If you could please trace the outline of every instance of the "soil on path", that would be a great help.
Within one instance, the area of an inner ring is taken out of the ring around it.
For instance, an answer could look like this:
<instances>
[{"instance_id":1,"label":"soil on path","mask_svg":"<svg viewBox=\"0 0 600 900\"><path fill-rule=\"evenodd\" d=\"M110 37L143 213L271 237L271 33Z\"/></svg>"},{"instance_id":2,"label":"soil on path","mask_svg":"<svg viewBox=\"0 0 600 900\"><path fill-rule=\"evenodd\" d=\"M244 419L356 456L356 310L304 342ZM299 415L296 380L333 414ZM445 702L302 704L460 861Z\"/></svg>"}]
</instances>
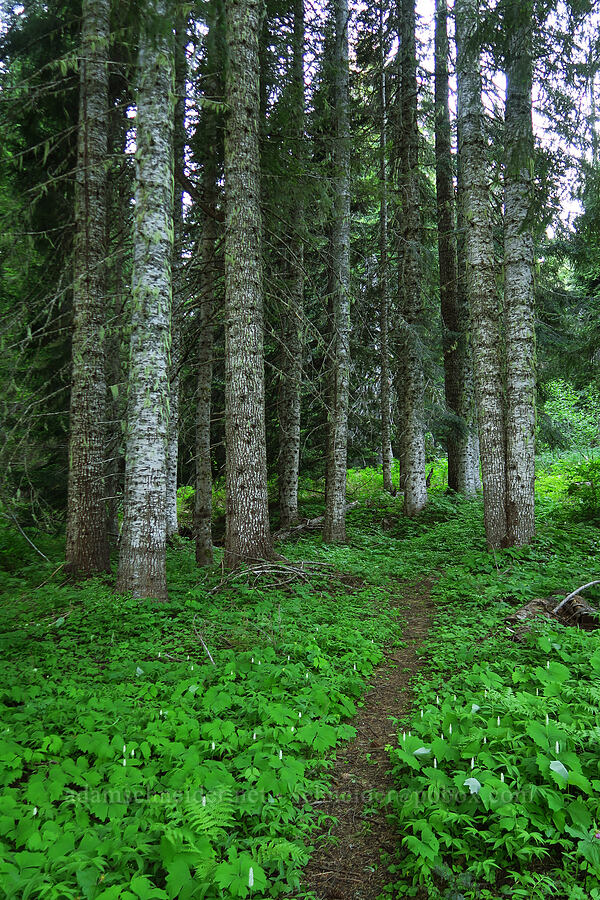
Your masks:
<instances>
[{"instance_id":1,"label":"soil on path","mask_svg":"<svg viewBox=\"0 0 600 900\"><path fill-rule=\"evenodd\" d=\"M337 824L320 841L305 872L303 890L313 892L319 900L375 900L394 879L380 859L382 854L392 854L399 839L397 830L387 821L385 808L368 810L369 792L384 795L398 787L389 772L390 762L385 746L396 740L396 731L389 716L400 717L408 712L412 704L411 680L422 665L417 650L425 638L433 618L433 603L428 599L427 585L422 585L396 604L407 616L402 638L405 646L393 648L375 672L370 688L363 698L364 703L352 724L358 729L356 737L338 751L333 771L330 796L318 803L320 812L337 818Z\"/></svg>"}]
</instances>

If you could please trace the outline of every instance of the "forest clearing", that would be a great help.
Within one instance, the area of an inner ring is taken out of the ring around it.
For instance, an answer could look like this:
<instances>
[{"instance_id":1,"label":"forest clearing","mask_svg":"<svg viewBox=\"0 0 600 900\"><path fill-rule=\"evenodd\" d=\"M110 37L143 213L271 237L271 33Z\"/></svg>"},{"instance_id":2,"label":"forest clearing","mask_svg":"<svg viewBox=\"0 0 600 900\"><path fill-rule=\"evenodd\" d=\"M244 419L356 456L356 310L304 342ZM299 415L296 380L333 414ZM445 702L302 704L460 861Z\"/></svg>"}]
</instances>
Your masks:
<instances>
[{"instance_id":1,"label":"forest clearing","mask_svg":"<svg viewBox=\"0 0 600 900\"><path fill-rule=\"evenodd\" d=\"M0 0L0 897L9 900L396 900L600 899L600 267L598 76L600 7L595 0L352 0Z\"/></svg>"}]
</instances>

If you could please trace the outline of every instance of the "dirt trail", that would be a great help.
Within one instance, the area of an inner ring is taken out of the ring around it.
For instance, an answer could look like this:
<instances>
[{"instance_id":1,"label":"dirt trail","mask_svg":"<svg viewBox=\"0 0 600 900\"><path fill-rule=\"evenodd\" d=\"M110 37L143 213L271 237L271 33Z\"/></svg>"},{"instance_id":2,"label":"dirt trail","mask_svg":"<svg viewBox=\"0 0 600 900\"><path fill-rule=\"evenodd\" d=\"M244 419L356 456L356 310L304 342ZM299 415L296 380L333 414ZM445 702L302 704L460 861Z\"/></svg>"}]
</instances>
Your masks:
<instances>
[{"instance_id":1,"label":"dirt trail","mask_svg":"<svg viewBox=\"0 0 600 900\"><path fill-rule=\"evenodd\" d=\"M364 813L370 792L385 793L397 787L388 771L390 762L384 746L395 741L396 732L388 716L401 716L409 710L412 702L410 682L421 665L417 652L428 631L433 618L433 605L428 596L427 585L423 585L398 602L398 608L405 610L406 620L403 636L407 646L393 649L376 671L359 713L352 723L357 729L356 738L339 750L333 771L330 796L319 803L319 811L337 818L338 822L331 830L332 840L322 839L305 872L303 890L311 891L321 900L375 900L392 879L381 859L381 853L392 853L399 834L386 820L385 810Z\"/></svg>"}]
</instances>

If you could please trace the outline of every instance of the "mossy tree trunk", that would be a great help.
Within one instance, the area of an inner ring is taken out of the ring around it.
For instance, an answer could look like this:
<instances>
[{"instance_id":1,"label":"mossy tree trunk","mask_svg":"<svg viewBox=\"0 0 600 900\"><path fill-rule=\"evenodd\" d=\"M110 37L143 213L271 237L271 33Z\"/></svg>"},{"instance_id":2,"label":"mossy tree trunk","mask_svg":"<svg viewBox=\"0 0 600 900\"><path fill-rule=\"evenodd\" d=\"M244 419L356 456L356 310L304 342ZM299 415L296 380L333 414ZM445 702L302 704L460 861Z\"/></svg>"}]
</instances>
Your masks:
<instances>
[{"instance_id":1,"label":"mossy tree trunk","mask_svg":"<svg viewBox=\"0 0 600 900\"><path fill-rule=\"evenodd\" d=\"M108 67L110 0L83 0L80 60L80 95L75 210L74 282L73 291L74 322L72 342L72 375L70 409L69 467L66 542L66 570L75 576L89 576L110 569L104 477L105 473L106 391L104 336L106 325L106 230L107 184L106 160L108 132Z\"/></svg>"},{"instance_id":2,"label":"mossy tree trunk","mask_svg":"<svg viewBox=\"0 0 600 900\"><path fill-rule=\"evenodd\" d=\"M174 47L170 6L165 0L147 0L139 49L134 251L132 285L132 306L124 512L117 587L120 592L130 591L135 596L166 600L166 511L170 322L172 293L171 274L173 247L173 141L174 103Z\"/></svg>"}]
</instances>

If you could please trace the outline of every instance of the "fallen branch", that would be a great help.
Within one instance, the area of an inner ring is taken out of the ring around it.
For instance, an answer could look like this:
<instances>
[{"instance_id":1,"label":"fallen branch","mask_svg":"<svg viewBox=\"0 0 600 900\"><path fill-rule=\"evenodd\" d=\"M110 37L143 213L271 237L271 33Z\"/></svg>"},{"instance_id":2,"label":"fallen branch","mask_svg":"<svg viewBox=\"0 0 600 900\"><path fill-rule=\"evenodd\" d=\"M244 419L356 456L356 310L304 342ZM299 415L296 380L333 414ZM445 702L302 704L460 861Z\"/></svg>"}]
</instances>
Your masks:
<instances>
[{"instance_id":1,"label":"fallen branch","mask_svg":"<svg viewBox=\"0 0 600 900\"><path fill-rule=\"evenodd\" d=\"M15 517L9 512L4 512L3 516L13 521L17 528L20 533L35 551L46 561L50 562L49 558L39 549L27 535L24 531Z\"/></svg>"},{"instance_id":2,"label":"fallen branch","mask_svg":"<svg viewBox=\"0 0 600 900\"><path fill-rule=\"evenodd\" d=\"M195 623L195 618L194 616L193 625L194 631L198 639L199 639L213 666L216 664L201 634L198 630Z\"/></svg>"},{"instance_id":3,"label":"fallen branch","mask_svg":"<svg viewBox=\"0 0 600 900\"><path fill-rule=\"evenodd\" d=\"M296 526L286 529L281 529L273 534L273 539L278 541L287 539L301 533L306 530L310 530L318 528L323 524L325 516L323 515L306 521ZM361 501L355 501L345 505L345 513L360 505Z\"/></svg>"},{"instance_id":4,"label":"fallen branch","mask_svg":"<svg viewBox=\"0 0 600 900\"><path fill-rule=\"evenodd\" d=\"M584 585L580 587L571 593L566 597L551 611L555 614L572 599L586 589L594 586L600 584L600 580L595 580Z\"/></svg>"}]
</instances>

